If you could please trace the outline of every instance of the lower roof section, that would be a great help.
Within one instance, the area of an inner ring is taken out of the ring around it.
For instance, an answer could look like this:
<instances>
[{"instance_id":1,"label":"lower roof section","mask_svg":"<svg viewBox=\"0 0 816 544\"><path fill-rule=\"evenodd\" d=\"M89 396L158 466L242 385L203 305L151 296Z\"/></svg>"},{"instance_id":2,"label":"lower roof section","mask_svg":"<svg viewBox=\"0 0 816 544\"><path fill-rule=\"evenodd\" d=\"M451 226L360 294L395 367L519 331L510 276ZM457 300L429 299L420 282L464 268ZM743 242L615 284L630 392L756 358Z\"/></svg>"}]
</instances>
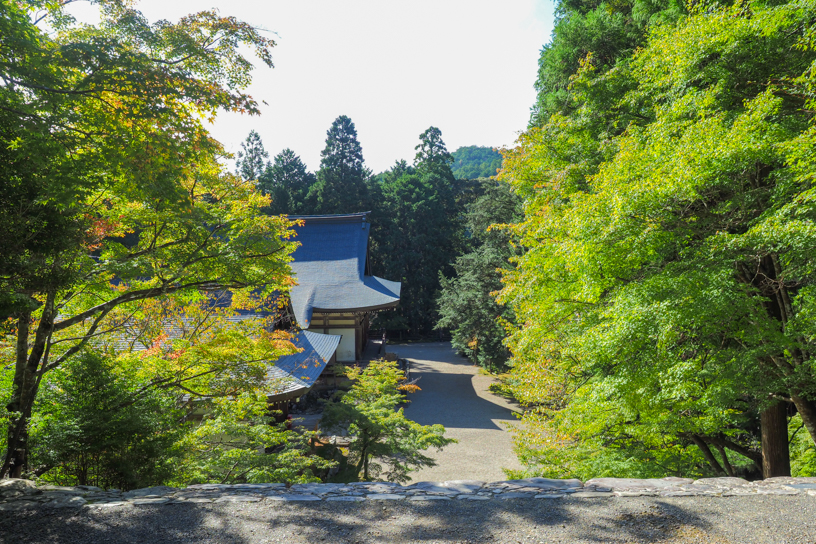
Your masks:
<instances>
[{"instance_id":1,"label":"lower roof section","mask_svg":"<svg viewBox=\"0 0 816 544\"><path fill-rule=\"evenodd\" d=\"M284 400L301 396L307 392L314 384L336 351L342 336L336 335L323 334L307 331L299 331L292 342L302 351L279 358L267 373L270 387L269 391L270 400Z\"/></svg>"}]
</instances>

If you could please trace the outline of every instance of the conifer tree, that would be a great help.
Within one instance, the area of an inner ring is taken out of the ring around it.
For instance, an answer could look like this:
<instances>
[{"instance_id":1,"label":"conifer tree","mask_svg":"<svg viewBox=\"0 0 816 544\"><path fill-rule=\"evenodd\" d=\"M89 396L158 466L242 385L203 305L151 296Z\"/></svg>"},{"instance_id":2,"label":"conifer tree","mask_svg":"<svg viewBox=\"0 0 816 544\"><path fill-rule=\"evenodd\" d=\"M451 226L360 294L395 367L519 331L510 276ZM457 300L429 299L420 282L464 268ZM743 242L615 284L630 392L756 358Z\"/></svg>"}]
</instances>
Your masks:
<instances>
[{"instance_id":1,"label":"conifer tree","mask_svg":"<svg viewBox=\"0 0 816 544\"><path fill-rule=\"evenodd\" d=\"M314 199L308 197L309 190L315 184L316 178L314 174L308 171L306 166L298 155L288 148L277 155L258 180L258 187L266 194L272 196L272 203L265 211L270 214L306 215L314 213L315 204Z\"/></svg>"},{"instance_id":2,"label":"conifer tree","mask_svg":"<svg viewBox=\"0 0 816 544\"><path fill-rule=\"evenodd\" d=\"M457 257L453 265L455 275L449 279L442 277L440 295L437 300L441 318L436 328L451 330L453 347L466 354L473 362L491 370L506 370L505 364L510 354L503 342L506 336L505 325L514 322L515 318L512 308L508 305L497 305L493 294L502 287L500 270L512 269L511 259L521 252L511 241L507 229L490 228L493 224L514 223L522 218L521 203L508 184L490 179L482 179L480 188L482 195L466 207L465 221L466 229L470 236L468 240L469 251Z\"/></svg>"},{"instance_id":3,"label":"conifer tree","mask_svg":"<svg viewBox=\"0 0 816 544\"><path fill-rule=\"evenodd\" d=\"M242 150L237 153L236 168L237 173L245 180L258 180L268 166L268 160L269 154L265 149L259 134L255 130L251 130L245 141L241 144Z\"/></svg>"},{"instance_id":4,"label":"conifer tree","mask_svg":"<svg viewBox=\"0 0 816 544\"><path fill-rule=\"evenodd\" d=\"M367 204L366 180L370 173L364 164L361 146L357 139L357 133L354 124L348 116L341 115L332 124L327 133L326 145L321 154L321 164L317 176L317 181L308 194L316 200L316 212L324 214L339 214L363 211Z\"/></svg>"},{"instance_id":5,"label":"conifer tree","mask_svg":"<svg viewBox=\"0 0 816 544\"><path fill-rule=\"evenodd\" d=\"M451 160L438 128L431 127L422 133L414 168L410 168L403 162L398 162L390 173L385 174L382 188L385 225L379 226L374 237L382 255L389 255L382 268L386 278L402 281L401 305L397 308L378 317L380 323L391 329L407 329L413 334L426 334L432 330L436 322L437 309L435 302L440 286L440 274L450 275L450 265L460 246L458 213L454 195L455 180L449 167Z\"/></svg>"},{"instance_id":6,"label":"conifer tree","mask_svg":"<svg viewBox=\"0 0 816 544\"><path fill-rule=\"evenodd\" d=\"M420 143L414 148L417 152L414 165L419 169L430 172L434 172L445 178L453 179L453 174L450 167L453 162L453 157L447 150L446 146L442 138L440 129L436 127L431 126L420 135Z\"/></svg>"}]
</instances>

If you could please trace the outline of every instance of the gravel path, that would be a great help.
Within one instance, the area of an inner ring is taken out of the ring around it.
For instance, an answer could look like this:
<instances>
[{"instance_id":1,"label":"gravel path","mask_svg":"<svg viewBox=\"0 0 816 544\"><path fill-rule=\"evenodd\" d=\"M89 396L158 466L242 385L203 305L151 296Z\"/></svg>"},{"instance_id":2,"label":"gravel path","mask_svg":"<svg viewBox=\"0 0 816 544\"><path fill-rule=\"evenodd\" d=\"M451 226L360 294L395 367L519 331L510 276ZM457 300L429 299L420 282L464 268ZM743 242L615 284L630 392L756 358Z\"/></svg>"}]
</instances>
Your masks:
<instances>
[{"instance_id":1,"label":"gravel path","mask_svg":"<svg viewBox=\"0 0 816 544\"><path fill-rule=\"evenodd\" d=\"M447 431L446 436L460 441L439 452L431 450L429 454L439 465L412 473L412 481L436 481L466 479L489 481L503 480L506 476L501 468L521 469L512 447L512 440L506 425L519 423L513 413L518 409L505 399L489 392L488 387L494 381L490 376L479 374L478 369L466 359L457 355L449 342L388 345L388 350L412 361L412 378L420 377L418 384L422 390L409 396L411 403L404 409L407 417L422 424L442 423Z\"/></svg>"},{"instance_id":2,"label":"gravel path","mask_svg":"<svg viewBox=\"0 0 816 544\"><path fill-rule=\"evenodd\" d=\"M434 503L371 501L360 503L251 503L183 504L154 506L84 507L80 509L35 509L4 513L0 518L0 542L4 544L50 543L79 544L110 542L119 544L190 543L312 543L324 541L338 543L484 543L528 543L549 542L580 543L759 543L816 543L816 498L804 495L794 496L713 497L574 499L555 501L514 500L481 502L457 501Z\"/></svg>"}]
</instances>

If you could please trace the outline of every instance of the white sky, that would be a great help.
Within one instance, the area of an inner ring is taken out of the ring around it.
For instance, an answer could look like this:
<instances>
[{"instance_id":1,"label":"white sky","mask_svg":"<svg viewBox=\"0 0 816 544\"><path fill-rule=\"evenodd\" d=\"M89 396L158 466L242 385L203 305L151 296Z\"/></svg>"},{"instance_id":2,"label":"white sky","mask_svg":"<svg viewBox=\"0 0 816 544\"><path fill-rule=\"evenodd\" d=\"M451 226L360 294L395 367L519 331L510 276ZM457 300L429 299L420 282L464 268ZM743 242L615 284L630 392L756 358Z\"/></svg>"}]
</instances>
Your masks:
<instances>
[{"instance_id":1,"label":"white sky","mask_svg":"<svg viewBox=\"0 0 816 544\"><path fill-rule=\"evenodd\" d=\"M356 125L366 164L376 173L389 168L398 158L412 162L419 134L432 125L439 127L450 152L467 145L511 146L518 132L525 129L535 96L533 88L540 48L549 41L553 23L552 0L228 0L142 0L136 5L150 21L161 19L175 20L188 13L216 7L222 15L232 15L272 32L277 45L273 50L275 68L257 67L249 93L262 104L260 117L221 113L210 131L233 153L253 128L260 134L270 158L288 146L300 155L310 170L317 170L328 127L338 115L348 115ZM71 10L82 19L86 19L88 6L82 2Z\"/></svg>"}]
</instances>

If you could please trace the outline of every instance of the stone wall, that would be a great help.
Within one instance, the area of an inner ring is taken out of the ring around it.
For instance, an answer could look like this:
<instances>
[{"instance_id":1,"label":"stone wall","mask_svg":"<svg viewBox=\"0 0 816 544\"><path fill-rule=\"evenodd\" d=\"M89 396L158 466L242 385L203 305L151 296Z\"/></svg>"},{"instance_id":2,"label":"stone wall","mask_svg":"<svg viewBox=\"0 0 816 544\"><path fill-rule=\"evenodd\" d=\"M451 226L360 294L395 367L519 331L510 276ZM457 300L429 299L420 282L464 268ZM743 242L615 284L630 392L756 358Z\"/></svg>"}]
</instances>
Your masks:
<instances>
[{"instance_id":1,"label":"stone wall","mask_svg":"<svg viewBox=\"0 0 816 544\"><path fill-rule=\"evenodd\" d=\"M236 485L202 484L179 488L161 486L124 492L117 490L105 490L91 486L64 487L56 486L36 486L32 481L16 479L0 480L0 510L15 510L40 507L49 508L107 507L196 503L283 501L438 501L463 500L478 501L524 499L530 500L603 499L645 496L674 497L685 496L808 495L816 497L816 478L799 478L779 477L753 482L731 477L697 479L671 478L659 479L596 478L585 482L575 479L564 480L536 478L488 483L468 480L437 482L419 482L404 486L399 484L378 482L363 482L347 484L296 484L288 487L284 484L240 484Z\"/></svg>"}]
</instances>

